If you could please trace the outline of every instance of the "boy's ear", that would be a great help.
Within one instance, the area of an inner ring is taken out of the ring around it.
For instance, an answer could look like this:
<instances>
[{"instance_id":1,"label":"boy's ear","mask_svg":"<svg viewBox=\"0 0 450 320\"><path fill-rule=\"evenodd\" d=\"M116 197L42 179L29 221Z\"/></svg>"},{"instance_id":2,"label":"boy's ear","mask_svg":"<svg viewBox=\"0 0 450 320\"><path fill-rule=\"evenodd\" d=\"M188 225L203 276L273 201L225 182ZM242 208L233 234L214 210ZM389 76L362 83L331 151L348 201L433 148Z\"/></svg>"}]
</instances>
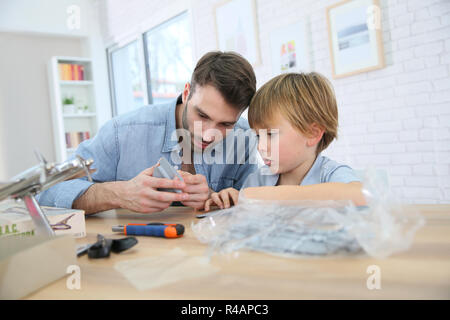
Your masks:
<instances>
[{"instance_id":1,"label":"boy's ear","mask_svg":"<svg viewBox=\"0 0 450 320\"><path fill-rule=\"evenodd\" d=\"M307 140L307 146L310 147L314 146L318 144L322 138L325 131L324 129L315 123L311 125L309 129L309 137Z\"/></svg>"}]
</instances>

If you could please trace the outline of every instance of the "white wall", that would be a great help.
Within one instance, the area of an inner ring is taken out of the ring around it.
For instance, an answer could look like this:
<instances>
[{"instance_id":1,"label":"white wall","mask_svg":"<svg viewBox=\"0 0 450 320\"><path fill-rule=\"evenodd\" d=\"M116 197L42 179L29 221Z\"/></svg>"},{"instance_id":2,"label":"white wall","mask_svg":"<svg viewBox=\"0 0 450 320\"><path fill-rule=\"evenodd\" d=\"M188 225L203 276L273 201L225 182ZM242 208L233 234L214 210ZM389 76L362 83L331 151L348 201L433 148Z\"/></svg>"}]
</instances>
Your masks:
<instances>
[{"instance_id":1,"label":"white wall","mask_svg":"<svg viewBox=\"0 0 450 320\"><path fill-rule=\"evenodd\" d=\"M339 138L326 152L331 158L348 163L359 170L372 165L389 171L395 194L407 202L429 203L450 202L450 0L381 0L383 36L387 68L332 81L339 101L340 123ZM132 2L102 0L100 4L105 42L109 44L129 38L154 26L188 8L192 17L195 54L196 59L206 52L217 49L214 20L214 6L219 2L203 0L180 1L136 0ZM339 1L333 0L257 0L257 14L262 61L261 65L255 68L259 86L272 77L271 73L269 36L271 31L309 17L311 26L313 68L331 79L331 68L326 19L326 7Z\"/></svg>"},{"instance_id":2,"label":"white wall","mask_svg":"<svg viewBox=\"0 0 450 320\"><path fill-rule=\"evenodd\" d=\"M98 121L100 126L111 117L111 110L105 49L100 32L97 5L97 1L81 0L1 0L0 5L0 155L0 180L6 180L21 171L37 163L32 150L37 147L49 161L55 161L55 156L48 83L47 64L51 57L56 55L90 57L93 61L96 100L99 114ZM79 28L69 28L67 22L69 15L67 9L74 4L80 9L80 21Z\"/></svg>"},{"instance_id":3,"label":"white wall","mask_svg":"<svg viewBox=\"0 0 450 320\"><path fill-rule=\"evenodd\" d=\"M90 5L89 0L2 0L0 3L0 30L7 32L17 32L44 33L65 36L88 36L90 29L88 16L84 14L90 10ZM71 5L75 5L79 7L80 11L80 21L79 28L67 28L68 9Z\"/></svg>"},{"instance_id":4,"label":"white wall","mask_svg":"<svg viewBox=\"0 0 450 320\"><path fill-rule=\"evenodd\" d=\"M0 68L1 72L0 83L0 181L9 179L14 175L36 164L37 160L33 152L34 148L38 150L50 161L56 160L53 142L53 133L47 75L47 63L53 55L76 56L81 55L82 47L80 39L74 38L61 38L61 37L0 32Z\"/></svg>"}]
</instances>

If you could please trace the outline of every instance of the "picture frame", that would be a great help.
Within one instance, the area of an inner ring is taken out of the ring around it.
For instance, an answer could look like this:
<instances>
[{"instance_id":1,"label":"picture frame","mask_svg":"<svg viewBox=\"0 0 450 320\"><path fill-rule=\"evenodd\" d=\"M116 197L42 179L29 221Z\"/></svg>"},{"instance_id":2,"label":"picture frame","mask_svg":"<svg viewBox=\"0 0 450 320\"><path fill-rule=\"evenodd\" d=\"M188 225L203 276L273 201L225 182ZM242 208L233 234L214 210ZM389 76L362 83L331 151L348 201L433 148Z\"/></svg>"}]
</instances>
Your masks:
<instances>
[{"instance_id":1,"label":"picture frame","mask_svg":"<svg viewBox=\"0 0 450 320\"><path fill-rule=\"evenodd\" d=\"M383 68L385 67L383 43L381 32L381 8L378 0L344 0L326 8L330 55L332 70L332 77L336 79L374 70Z\"/></svg>"},{"instance_id":2,"label":"picture frame","mask_svg":"<svg viewBox=\"0 0 450 320\"><path fill-rule=\"evenodd\" d=\"M253 67L258 66L261 62L259 41L258 36L259 36L258 29L256 11L256 4L255 0L226 0L217 4L214 9L215 25L216 31L217 47L222 51L233 51L242 55L251 63Z\"/></svg>"},{"instance_id":3,"label":"picture frame","mask_svg":"<svg viewBox=\"0 0 450 320\"><path fill-rule=\"evenodd\" d=\"M271 56L272 74L275 76L283 73L296 72L310 72L312 67L311 50L311 34L309 28L309 22L307 18L303 19L290 25L274 30L270 35L270 44Z\"/></svg>"}]
</instances>

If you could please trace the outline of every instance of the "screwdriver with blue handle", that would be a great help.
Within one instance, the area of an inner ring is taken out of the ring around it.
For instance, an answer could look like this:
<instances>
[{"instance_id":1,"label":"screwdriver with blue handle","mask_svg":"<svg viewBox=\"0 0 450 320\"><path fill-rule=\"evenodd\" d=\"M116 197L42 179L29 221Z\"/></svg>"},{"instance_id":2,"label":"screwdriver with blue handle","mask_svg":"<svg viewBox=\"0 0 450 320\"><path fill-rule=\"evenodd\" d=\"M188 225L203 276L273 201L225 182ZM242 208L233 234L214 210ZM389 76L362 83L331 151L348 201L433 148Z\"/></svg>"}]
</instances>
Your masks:
<instances>
[{"instance_id":1,"label":"screwdriver with blue handle","mask_svg":"<svg viewBox=\"0 0 450 320\"><path fill-rule=\"evenodd\" d=\"M126 225L113 226L112 229L113 232L121 232L125 235L148 236L160 237L171 238L177 238L181 237L184 233L184 226L180 224L167 224L159 223L139 224L135 224L131 223Z\"/></svg>"}]
</instances>

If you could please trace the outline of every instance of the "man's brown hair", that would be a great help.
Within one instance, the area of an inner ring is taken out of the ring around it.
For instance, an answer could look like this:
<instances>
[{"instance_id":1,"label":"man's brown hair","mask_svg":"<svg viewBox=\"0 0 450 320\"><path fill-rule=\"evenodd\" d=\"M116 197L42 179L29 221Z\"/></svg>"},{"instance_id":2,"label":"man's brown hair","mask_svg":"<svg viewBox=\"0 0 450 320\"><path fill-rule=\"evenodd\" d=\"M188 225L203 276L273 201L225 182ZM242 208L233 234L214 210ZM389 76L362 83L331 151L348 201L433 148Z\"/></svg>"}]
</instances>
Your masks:
<instances>
[{"instance_id":1,"label":"man's brown hair","mask_svg":"<svg viewBox=\"0 0 450 320\"><path fill-rule=\"evenodd\" d=\"M267 128L276 114L280 114L289 121L291 125L302 133L306 135L310 134L311 125L315 123L324 130L323 136L317 146L317 154L327 148L330 143L337 137L338 125L338 110L335 95L331 84L325 77L320 74L315 72L309 73L291 73L279 75L266 83L256 92L250 104L248 115L249 123L252 128L258 127L263 128Z\"/></svg>"},{"instance_id":2,"label":"man's brown hair","mask_svg":"<svg viewBox=\"0 0 450 320\"><path fill-rule=\"evenodd\" d=\"M210 85L219 91L227 103L232 105L240 110L244 110L249 104L256 91L256 77L253 69L249 62L240 55L234 52L228 52L214 51L206 54L199 60L193 72L191 80L191 89L189 99L195 91L197 85L203 86Z\"/></svg>"}]
</instances>

